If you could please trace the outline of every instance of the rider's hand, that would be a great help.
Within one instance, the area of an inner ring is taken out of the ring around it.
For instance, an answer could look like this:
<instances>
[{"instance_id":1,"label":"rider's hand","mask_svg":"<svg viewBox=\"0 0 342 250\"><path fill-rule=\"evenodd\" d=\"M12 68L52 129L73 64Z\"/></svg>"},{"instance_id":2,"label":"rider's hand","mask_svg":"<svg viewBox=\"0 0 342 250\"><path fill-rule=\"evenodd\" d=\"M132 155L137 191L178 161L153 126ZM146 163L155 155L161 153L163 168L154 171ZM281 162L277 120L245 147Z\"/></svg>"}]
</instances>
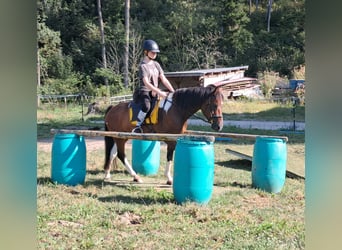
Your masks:
<instances>
[{"instance_id":1,"label":"rider's hand","mask_svg":"<svg viewBox=\"0 0 342 250\"><path fill-rule=\"evenodd\" d=\"M163 98L166 98L168 94L168 92L162 91L160 91L159 96Z\"/></svg>"}]
</instances>

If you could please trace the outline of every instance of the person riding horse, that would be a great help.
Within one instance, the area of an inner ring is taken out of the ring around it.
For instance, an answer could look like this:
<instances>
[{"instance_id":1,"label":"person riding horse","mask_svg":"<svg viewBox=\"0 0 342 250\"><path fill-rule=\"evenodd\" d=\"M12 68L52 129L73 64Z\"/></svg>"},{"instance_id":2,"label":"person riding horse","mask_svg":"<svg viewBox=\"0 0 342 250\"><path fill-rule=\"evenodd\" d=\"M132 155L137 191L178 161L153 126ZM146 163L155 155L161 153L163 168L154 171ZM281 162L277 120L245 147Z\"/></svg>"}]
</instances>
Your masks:
<instances>
[{"instance_id":1,"label":"person riding horse","mask_svg":"<svg viewBox=\"0 0 342 250\"><path fill-rule=\"evenodd\" d=\"M167 92L163 91L159 88L159 78L163 84L170 92L174 92L174 89L170 83L165 76L164 72L159 63L155 61L158 52L160 52L158 44L153 40L145 40L143 43L143 47L144 57L142 61L139 66L139 86L135 91L133 95L133 101L137 103L141 104L141 109L138 114L136 127L131 131L137 133L143 133L141 126L145 119L147 114L151 108L151 103L156 101L160 97L164 98L167 97Z\"/></svg>"}]
</instances>

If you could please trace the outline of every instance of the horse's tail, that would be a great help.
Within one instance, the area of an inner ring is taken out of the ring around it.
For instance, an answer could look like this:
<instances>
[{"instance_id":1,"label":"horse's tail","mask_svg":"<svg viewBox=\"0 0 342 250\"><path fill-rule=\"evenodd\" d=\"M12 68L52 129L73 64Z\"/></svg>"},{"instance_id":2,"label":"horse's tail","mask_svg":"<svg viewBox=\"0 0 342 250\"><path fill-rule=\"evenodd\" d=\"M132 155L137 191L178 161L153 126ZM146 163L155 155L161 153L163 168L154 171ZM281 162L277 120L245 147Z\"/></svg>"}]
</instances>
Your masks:
<instances>
[{"instance_id":1,"label":"horse's tail","mask_svg":"<svg viewBox=\"0 0 342 250\"><path fill-rule=\"evenodd\" d=\"M110 169L111 159L111 151L115 143L114 138L112 137L104 136L105 142L105 160L104 169L106 170ZM105 123L105 131L109 131L107 126ZM108 108L106 112L109 110Z\"/></svg>"}]
</instances>

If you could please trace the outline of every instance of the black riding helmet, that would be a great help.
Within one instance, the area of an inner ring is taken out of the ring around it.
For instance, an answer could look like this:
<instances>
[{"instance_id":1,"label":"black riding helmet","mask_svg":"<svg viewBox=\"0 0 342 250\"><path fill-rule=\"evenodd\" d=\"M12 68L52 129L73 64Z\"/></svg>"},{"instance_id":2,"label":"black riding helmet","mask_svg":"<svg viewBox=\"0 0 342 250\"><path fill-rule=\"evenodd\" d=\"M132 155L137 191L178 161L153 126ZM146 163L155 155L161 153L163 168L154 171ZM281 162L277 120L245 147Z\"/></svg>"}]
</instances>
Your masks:
<instances>
[{"instance_id":1,"label":"black riding helmet","mask_svg":"<svg viewBox=\"0 0 342 250\"><path fill-rule=\"evenodd\" d=\"M160 52L158 44L153 40L145 40L143 44L143 50L145 50L155 52Z\"/></svg>"}]
</instances>

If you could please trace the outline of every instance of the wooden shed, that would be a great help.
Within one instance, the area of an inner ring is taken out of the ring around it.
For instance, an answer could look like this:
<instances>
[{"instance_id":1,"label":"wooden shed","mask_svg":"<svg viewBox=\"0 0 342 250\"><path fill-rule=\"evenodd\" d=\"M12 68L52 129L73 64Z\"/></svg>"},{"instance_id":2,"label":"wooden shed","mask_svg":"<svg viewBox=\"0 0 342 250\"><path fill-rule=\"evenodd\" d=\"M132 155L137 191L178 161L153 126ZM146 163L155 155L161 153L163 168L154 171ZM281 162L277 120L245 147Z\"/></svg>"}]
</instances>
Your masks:
<instances>
[{"instance_id":1,"label":"wooden shed","mask_svg":"<svg viewBox=\"0 0 342 250\"><path fill-rule=\"evenodd\" d=\"M204 86L226 80L238 79L244 77L245 70L247 70L249 66L240 66L236 67L221 68L207 69L203 69L186 71L170 72L165 72L165 75L175 89L186 87L199 86Z\"/></svg>"},{"instance_id":2,"label":"wooden shed","mask_svg":"<svg viewBox=\"0 0 342 250\"><path fill-rule=\"evenodd\" d=\"M235 98L242 95L247 91L250 91L259 86L255 83L256 79L243 76L248 68L248 66L239 66L237 67L220 68L208 69L192 70L188 71L170 72L166 72L165 75L175 89L182 88L197 86L206 86L210 84L218 84L223 86L223 90L224 96L228 99Z\"/></svg>"}]
</instances>

